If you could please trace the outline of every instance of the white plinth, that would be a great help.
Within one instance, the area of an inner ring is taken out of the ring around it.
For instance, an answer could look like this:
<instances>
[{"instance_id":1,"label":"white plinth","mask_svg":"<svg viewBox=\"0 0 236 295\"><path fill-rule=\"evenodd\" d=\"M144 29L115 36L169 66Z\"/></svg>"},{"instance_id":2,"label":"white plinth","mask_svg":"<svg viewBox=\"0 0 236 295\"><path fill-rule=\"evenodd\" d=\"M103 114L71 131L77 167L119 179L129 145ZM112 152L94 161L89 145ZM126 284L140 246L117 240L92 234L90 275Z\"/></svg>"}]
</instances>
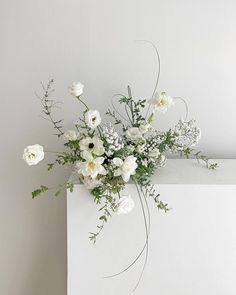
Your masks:
<instances>
[{"instance_id":1,"label":"white plinth","mask_svg":"<svg viewBox=\"0 0 236 295\"><path fill-rule=\"evenodd\" d=\"M236 160L217 160L220 164L220 168L216 171L210 171L198 165L192 160L169 160L166 167L160 171L153 181L157 184L162 199L174 209L165 214L157 211L151 199L149 203L151 210L151 233L149 245L149 260L141 284L134 294L141 295L147 294L152 295L236 295L236 289L235 279L236 275ZM144 257L130 270L119 277L103 280L103 276L110 275L126 267L135 257L142 247L145 240L145 234L142 215L135 189L132 184L127 186L127 192L132 195L136 203L135 209L129 215L115 216L110 219L95 246L88 239L88 232L94 231L97 223L97 207L84 187L77 184L73 193L68 193L67 205L68 221L68 295L130 295L140 273Z\"/></svg>"}]
</instances>

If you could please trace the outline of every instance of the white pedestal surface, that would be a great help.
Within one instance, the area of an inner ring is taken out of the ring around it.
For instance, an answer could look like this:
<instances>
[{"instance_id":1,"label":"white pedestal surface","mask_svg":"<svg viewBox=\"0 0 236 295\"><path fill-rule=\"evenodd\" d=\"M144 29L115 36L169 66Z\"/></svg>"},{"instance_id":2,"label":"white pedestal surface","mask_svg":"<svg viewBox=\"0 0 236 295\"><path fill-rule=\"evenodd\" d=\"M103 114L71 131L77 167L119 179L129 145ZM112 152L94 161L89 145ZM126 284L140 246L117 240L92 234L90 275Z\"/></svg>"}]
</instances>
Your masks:
<instances>
[{"instance_id":1,"label":"white pedestal surface","mask_svg":"<svg viewBox=\"0 0 236 295\"><path fill-rule=\"evenodd\" d=\"M236 160L217 160L220 164L220 168L216 171L210 171L197 164L192 160L169 160L166 167L161 169L153 179L153 183L155 183L163 201L168 203L172 210L166 214L156 209L153 199L149 199L151 215L151 232L149 242L149 256L147 265L141 282L134 294L163 295L236 295L236 289ZM89 232L96 230L98 214L96 205L86 189L81 185L76 185L72 193L68 192L67 204L68 236L68 295L122 295L131 294L139 276L144 259L144 255L130 270L115 278L103 279L104 276L113 274L121 270L131 263L142 248L145 241L145 231L141 208L134 185L128 184L125 192L131 194L136 204L135 208L130 214L118 216L114 215L106 225L104 230L99 237L95 246L89 241Z\"/></svg>"}]
</instances>

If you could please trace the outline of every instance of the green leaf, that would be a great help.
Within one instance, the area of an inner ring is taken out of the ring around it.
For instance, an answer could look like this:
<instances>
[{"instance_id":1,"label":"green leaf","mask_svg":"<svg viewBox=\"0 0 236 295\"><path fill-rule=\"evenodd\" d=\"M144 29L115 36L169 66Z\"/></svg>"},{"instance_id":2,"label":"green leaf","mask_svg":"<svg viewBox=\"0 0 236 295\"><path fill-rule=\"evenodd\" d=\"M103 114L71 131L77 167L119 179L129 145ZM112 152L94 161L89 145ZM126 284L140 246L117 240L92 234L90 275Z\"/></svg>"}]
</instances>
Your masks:
<instances>
[{"instance_id":1,"label":"green leaf","mask_svg":"<svg viewBox=\"0 0 236 295\"><path fill-rule=\"evenodd\" d=\"M42 193L48 190L48 187L41 185L40 187L32 192L32 197L33 199Z\"/></svg>"}]
</instances>

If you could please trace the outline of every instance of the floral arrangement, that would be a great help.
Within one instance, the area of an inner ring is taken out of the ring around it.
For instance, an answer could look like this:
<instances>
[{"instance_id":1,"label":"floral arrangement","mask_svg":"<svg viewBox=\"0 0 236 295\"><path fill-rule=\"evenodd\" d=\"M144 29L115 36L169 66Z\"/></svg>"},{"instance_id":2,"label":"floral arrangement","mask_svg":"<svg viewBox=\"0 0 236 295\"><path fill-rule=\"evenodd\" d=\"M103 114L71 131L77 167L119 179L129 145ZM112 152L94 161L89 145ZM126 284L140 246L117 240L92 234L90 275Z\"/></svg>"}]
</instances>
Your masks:
<instances>
[{"instance_id":1,"label":"floral arrangement","mask_svg":"<svg viewBox=\"0 0 236 295\"><path fill-rule=\"evenodd\" d=\"M106 112L110 122L104 123L98 110L91 109L83 98L83 84L74 82L69 88L69 93L85 108L73 129L64 131L60 120L54 119L52 111L57 102L50 98L53 91L51 79L47 86L43 85L44 93L40 98L44 115L48 117L56 131L56 136L64 140L65 151L56 153L54 162L48 164L48 170L52 170L57 165L71 167L75 181L70 180L55 190L56 197L64 186L72 191L74 183L78 181L86 186L99 208L101 215L95 232L90 233L90 240L95 243L105 224L113 214L128 214L133 208L135 203L133 196L123 194L124 186L130 181L136 186L138 198L142 208L145 223L146 239L144 246L134 262L115 276L125 271L135 263L148 246L149 226L149 218L148 199L152 198L158 209L167 212L169 209L167 204L162 202L151 181L151 176L158 171L159 167L165 166L167 155L172 154L187 157L193 156L199 161L203 161L208 169L216 169L217 163L210 163L209 159L200 152L193 148L199 141L201 133L194 120L187 120L188 110L186 102L181 97L170 97L164 92L156 93L160 73L159 71L152 99L134 99L129 85L127 95L116 95L117 100L124 108L124 114L119 113L114 106ZM180 119L174 127L165 132L155 129L152 124L156 117L167 112L177 100L184 102L186 109L186 119ZM45 151L41 145L36 144L24 148L23 159L30 165L35 165L43 160ZM31 193L33 198L50 189L46 185L42 185ZM154 46L159 61L159 54Z\"/></svg>"}]
</instances>

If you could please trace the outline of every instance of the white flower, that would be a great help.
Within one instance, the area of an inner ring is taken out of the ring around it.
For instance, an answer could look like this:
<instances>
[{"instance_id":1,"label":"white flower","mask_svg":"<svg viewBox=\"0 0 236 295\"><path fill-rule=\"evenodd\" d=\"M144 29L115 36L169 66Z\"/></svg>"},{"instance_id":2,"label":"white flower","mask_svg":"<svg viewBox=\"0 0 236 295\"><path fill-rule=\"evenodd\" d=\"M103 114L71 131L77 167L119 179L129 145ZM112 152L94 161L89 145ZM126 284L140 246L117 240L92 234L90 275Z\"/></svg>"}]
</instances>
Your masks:
<instances>
[{"instance_id":1,"label":"white flower","mask_svg":"<svg viewBox=\"0 0 236 295\"><path fill-rule=\"evenodd\" d=\"M104 154L105 150L103 145L103 141L96 136L92 137L94 138L87 137L83 138L80 142L80 149L83 151L89 151L89 152L98 156Z\"/></svg>"},{"instance_id":2,"label":"white flower","mask_svg":"<svg viewBox=\"0 0 236 295\"><path fill-rule=\"evenodd\" d=\"M158 148L154 148L154 149L150 151L148 155L149 155L150 158L154 158L155 159L159 157L160 156L160 152Z\"/></svg>"},{"instance_id":3,"label":"white flower","mask_svg":"<svg viewBox=\"0 0 236 295\"><path fill-rule=\"evenodd\" d=\"M101 179L92 179L89 175L88 177L84 177L82 181L86 188L90 190L95 188L96 187L101 185L102 183Z\"/></svg>"},{"instance_id":4,"label":"white flower","mask_svg":"<svg viewBox=\"0 0 236 295\"><path fill-rule=\"evenodd\" d=\"M114 171L114 176L121 176L125 182L128 182L130 178L130 176L135 174L135 171L137 167L138 166L136 162L137 158L131 155L131 156L126 157L126 158L124 161L118 157L113 159L113 164L114 162L115 166L120 167Z\"/></svg>"},{"instance_id":5,"label":"white flower","mask_svg":"<svg viewBox=\"0 0 236 295\"><path fill-rule=\"evenodd\" d=\"M149 103L154 106L154 110L164 113L166 112L168 108L174 104L173 99L170 97L168 95L167 97L165 92L161 92L161 94L160 95L156 94L156 95L153 99L149 100Z\"/></svg>"},{"instance_id":6,"label":"white flower","mask_svg":"<svg viewBox=\"0 0 236 295\"><path fill-rule=\"evenodd\" d=\"M94 159L92 155L88 151L84 151L81 153L81 157L86 160L83 162L77 162L76 165L79 174L80 172L84 177L91 176L92 179L94 180L99 174L104 175L106 175L106 171L102 164L104 162L104 158L102 157L98 157Z\"/></svg>"},{"instance_id":7,"label":"white flower","mask_svg":"<svg viewBox=\"0 0 236 295\"><path fill-rule=\"evenodd\" d=\"M71 86L69 87L69 91L72 96L79 97L81 94L82 96L84 85L82 83L78 82L73 82Z\"/></svg>"},{"instance_id":8,"label":"white flower","mask_svg":"<svg viewBox=\"0 0 236 295\"><path fill-rule=\"evenodd\" d=\"M117 209L117 213L118 215L122 214L126 214L133 210L133 209L135 205L134 201L133 200L130 195L126 196L122 196L119 201L118 204Z\"/></svg>"},{"instance_id":9,"label":"white flower","mask_svg":"<svg viewBox=\"0 0 236 295\"><path fill-rule=\"evenodd\" d=\"M24 149L23 158L29 166L38 164L39 162L43 160L44 156L44 153L42 145L36 144L34 145L29 146Z\"/></svg>"},{"instance_id":10,"label":"white flower","mask_svg":"<svg viewBox=\"0 0 236 295\"><path fill-rule=\"evenodd\" d=\"M146 148L146 145L141 144L143 145L138 145L136 148L137 153L142 154L143 154Z\"/></svg>"},{"instance_id":11,"label":"white flower","mask_svg":"<svg viewBox=\"0 0 236 295\"><path fill-rule=\"evenodd\" d=\"M143 123L145 124L141 124L139 127L139 131L140 129L141 134L143 134L149 131L150 127L150 124L146 123Z\"/></svg>"},{"instance_id":12,"label":"white flower","mask_svg":"<svg viewBox=\"0 0 236 295\"><path fill-rule=\"evenodd\" d=\"M96 110L90 110L85 113L85 121L89 128L93 129L97 127L101 122L101 118L99 112Z\"/></svg>"},{"instance_id":13,"label":"white flower","mask_svg":"<svg viewBox=\"0 0 236 295\"><path fill-rule=\"evenodd\" d=\"M143 139L142 133L138 127L131 127L126 131L126 135L128 139L135 141L141 139Z\"/></svg>"},{"instance_id":14,"label":"white flower","mask_svg":"<svg viewBox=\"0 0 236 295\"><path fill-rule=\"evenodd\" d=\"M73 130L67 130L64 134L65 139L69 140L70 141L74 141L78 139L79 133L77 131Z\"/></svg>"}]
</instances>

